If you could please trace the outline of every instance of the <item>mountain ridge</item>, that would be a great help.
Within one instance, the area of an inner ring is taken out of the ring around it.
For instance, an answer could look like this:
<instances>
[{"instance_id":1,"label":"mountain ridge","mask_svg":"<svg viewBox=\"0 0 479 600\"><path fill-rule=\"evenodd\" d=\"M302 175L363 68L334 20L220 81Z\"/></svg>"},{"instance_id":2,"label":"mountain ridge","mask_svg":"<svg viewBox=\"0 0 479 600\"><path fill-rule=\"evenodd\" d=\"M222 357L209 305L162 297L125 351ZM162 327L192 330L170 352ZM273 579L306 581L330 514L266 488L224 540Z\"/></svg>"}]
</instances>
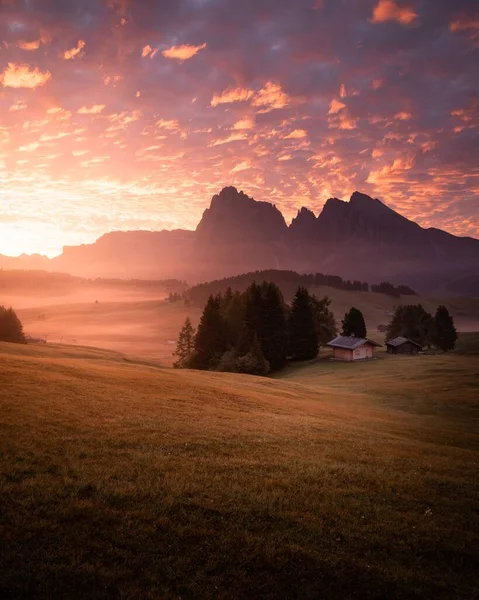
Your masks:
<instances>
[{"instance_id":1,"label":"mountain ridge","mask_svg":"<svg viewBox=\"0 0 479 600\"><path fill-rule=\"evenodd\" d=\"M26 256L18 259L2 258L3 268L44 268L88 277L101 276L152 278L178 277L192 283L264 269L289 269L301 272L329 272L351 279L366 279L378 283L382 280L407 284L428 292L479 294L479 240L469 237L460 237L436 228L424 228L390 208L383 202L355 190L348 202L335 198L328 199L318 215L303 206L288 226L280 210L271 202L259 202L232 186L227 186L213 197L194 231L181 229L156 231L117 231L106 233L93 243L79 246L65 246L60 256L50 259L36 255L31 262Z\"/></svg>"}]
</instances>

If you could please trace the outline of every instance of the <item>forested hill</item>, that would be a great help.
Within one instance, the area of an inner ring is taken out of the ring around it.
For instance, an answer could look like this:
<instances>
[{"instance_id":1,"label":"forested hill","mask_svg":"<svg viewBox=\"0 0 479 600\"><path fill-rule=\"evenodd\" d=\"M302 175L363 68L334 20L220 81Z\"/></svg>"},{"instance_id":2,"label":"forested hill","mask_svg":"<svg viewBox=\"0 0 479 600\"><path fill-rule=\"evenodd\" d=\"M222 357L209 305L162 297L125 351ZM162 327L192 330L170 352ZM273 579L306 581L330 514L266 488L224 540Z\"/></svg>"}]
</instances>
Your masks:
<instances>
[{"instance_id":1,"label":"forested hill","mask_svg":"<svg viewBox=\"0 0 479 600\"><path fill-rule=\"evenodd\" d=\"M412 289L405 285L395 286L388 282L384 282L376 285L370 285L366 282L345 280L339 276L319 273L311 274L300 274L294 271L276 270L262 270L249 272L244 274L203 283L193 286L184 293L184 298L195 306L203 307L210 295L223 294L229 287L234 291L244 292L253 282L260 283L264 281L275 283L280 289L286 302L290 302L299 286L308 287L325 286L345 290L382 293L396 297L403 295L417 295Z\"/></svg>"}]
</instances>

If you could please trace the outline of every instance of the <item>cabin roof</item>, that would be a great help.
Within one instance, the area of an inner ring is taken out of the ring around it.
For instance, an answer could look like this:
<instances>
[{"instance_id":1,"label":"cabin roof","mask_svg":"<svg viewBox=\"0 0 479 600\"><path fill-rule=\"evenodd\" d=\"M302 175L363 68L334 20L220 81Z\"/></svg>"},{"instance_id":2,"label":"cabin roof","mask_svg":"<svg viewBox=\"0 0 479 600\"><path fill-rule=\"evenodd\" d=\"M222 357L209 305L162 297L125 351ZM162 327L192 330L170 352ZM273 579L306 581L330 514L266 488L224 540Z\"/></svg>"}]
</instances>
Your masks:
<instances>
[{"instance_id":1,"label":"cabin roof","mask_svg":"<svg viewBox=\"0 0 479 600\"><path fill-rule=\"evenodd\" d=\"M421 349L423 349L421 345L407 338L400 336L397 337L391 340L386 343L387 346L398 347L408 342L416 346Z\"/></svg>"},{"instance_id":2,"label":"cabin roof","mask_svg":"<svg viewBox=\"0 0 479 600\"><path fill-rule=\"evenodd\" d=\"M359 338L352 336L338 336L330 341L327 346L335 348L340 348L345 349L354 350L366 344L370 344L376 347L380 347L381 345L371 340L363 338Z\"/></svg>"}]
</instances>

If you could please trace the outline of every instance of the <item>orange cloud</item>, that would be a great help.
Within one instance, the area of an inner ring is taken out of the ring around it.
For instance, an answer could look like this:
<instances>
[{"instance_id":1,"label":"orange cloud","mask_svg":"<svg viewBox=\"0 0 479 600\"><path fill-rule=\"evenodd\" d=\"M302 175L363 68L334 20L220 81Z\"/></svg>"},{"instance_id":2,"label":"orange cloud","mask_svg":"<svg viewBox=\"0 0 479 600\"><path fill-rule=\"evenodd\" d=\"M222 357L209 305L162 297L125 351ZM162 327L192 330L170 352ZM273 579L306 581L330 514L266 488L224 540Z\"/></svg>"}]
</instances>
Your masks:
<instances>
[{"instance_id":1,"label":"orange cloud","mask_svg":"<svg viewBox=\"0 0 479 600\"><path fill-rule=\"evenodd\" d=\"M394 115L394 119L401 120L409 120L412 118L412 114L407 112L399 112Z\"/></svg>"},{"instance_id":2,"label":"orange cloud","mask_svg":"<svg viewBox=\"0 0 479 600\"><path fill-rule=\"evenodd\" d=\"M177 120L166 120L160 119L160 120L156 122L156 126L160 128L160 129L164 129L172 131L176 131L179 130L179 124Z\"/></svg>"},{"instance_id":3,"label":"orange cloud","mask_svg":"<svg viewBox=\"0 0 479 600\"><path fill-rule=\"evenodd\" d=\"M19 100L14 103L14 104L10 106L9 111L14 112L23 110L27 108L27 104L22 100Z\"/></svg>"},{"instance_id":4,"label":"orange cloud","mask_svg":"<svg viewBox=\"0 0 479 600\"><path fill-rule=\"evenodd\" d=\"M474 41L479 42L479 19L473 20L467 20L459 20L451 23L449 29L453 32L459 32L464 31L468 33L470 39Z\"/></svg>"},{"instance_id":5,"label":"orange cloud","mask_svg":"<svg viewBox=\"0 0 479 600\"><path fill-rule=\"evenodd\" d=\"M345 108L345 104L335 99L333 99L330 104L330 108L328 112L328 114L336 114L340 111Z\"/></svg>"},{"instance_id":6,"label":"orange cloud","mask_svg":"<svg viewBox=\"0 0 479 600\"><path fill-rule=\"evenodd\" d=\"M235 166L232 170L231 168L231 173L235 173L250 169L251 168L251 164L247 161L243 161Z\"/></svg>"},{"instance_id":7,"label":"orange cloud","mask_svg":"<svg viewBox=\"0 0 479 600\"><path fill-rule=\"evenodd\" d=\"M246 130L253 129L255 124L255 122L253 118L249 116L246 117L242 119L241 119L234 124L232 128L234 130Z\"/></svg>"},{"instance_id":8,"label":"orange cloud","mask_svg":"<svg viewBox=\"0 0 479 600\"><path fill-rule=\"evenodd\" d=\"M143 58L147 57L154 58L158 52L158 48L153 48L149 45L146 45L142 50L142 56Z\"/></svg>"},{"instance_id":9,"label":"orange cloud","mask_svg":"<svg viewBox=\"0 0 479 600\"><path fill-rule=\"evenodd\" d=\"M414 22L418 17L417 13L415 13L413 9L409 7L399 7L394 0L379 0L373 11L373 16L371 20L374 23L380 23L388 21L396 21L403 25L408 25Z\"/></svg>"},{"instance_id":10,"label":"orange cloud","mask_svg":"<svg viewBox=\"0 0 479 600\"><path fill-rule=\"evenodd\" d=\"M82 106L77 112L78 114L89 115L94 115L99 114L104 110L105 106L106 105L94 105L90 107Z\"/></svg>"},{"instance_id":11,"label":"orange cloud","mask_svg":"<svg viewBox=\"0 0 479 600\"><path fill-rule=\"evenodd\" d=\"M66 60L70 60L74 58L81 53L83 49L86 45L85 41L81 40L79 40L76 47L71 48L71 49L64 52L63 57Z\"/></svg>"},{"instance_id":12,"label":"orange cloud","mask_svg":"<svg viewBox=\"0 0 479 600\"><path fill-rule=\"evenodd\" d=\"M51 78L51 73L48 71L42 72L35 66L32 70L27 64L22 64L8 63L8 65L0 75L0 81L4 87L19 88L26 88L33 89L45 85Z\"/></svg>"},{"instance_id":13,"label":"orange cloud","mask_svg":"<svg viewBox=\"0 0 479 600\"><path fill-rule=\"evenodd\" d=\"M308 134L306 130L300 129L295 129L286 136L285 135L284 139L301 139L307 137Z\"/></svg>"},{"instance_id":14,"label":"orange cloud","mask_svg":"<svg viewBox=\"0 0 479 600\"><path fill-rule=\"evenodd\" d=\"M269 112L274 109L280 109L290 105L290 98L282 89L280 85L273 82L269 81L257 94L254 98L252 104L257 107L265 107L258 112L263 113Z\"/></svg>"},{"instance_id":15,"label":"orange cloud","mask_svg":"<svg viewBox=\"0 0 479 600\"><path fill-rule=\"evenodd\" d=\"M37 40L29 42L25 41L22 41L18 42L18 47L21 49L28 51L32 51L37 50L40 46L41 40Z\"/></svg>"},{"instance_id":16,"label":"orange cloud","mask_svg":"<svg viewBox=\"0 0 479 600\"><path fill-rule=\"evenodd\" d=\"M190 59L203 49L208 45L205 43L198 46L188 45L186 44L178 46L173 46L170 48L163 51L162 54L165 58L180 60L182 61Z\"/></svg>"},{"instance_id":17,"label":"orange cloud","mask_svg":"<svg viewBox=\"0 0 479 600\"><path fill-rule=\"evenodd\" d=\"M229 136L229 137L222 139L217 140L209 144L210 147L221 145L235 141L247 140L247 135L244 133L234 133Z\"/></svg>"},{"instance_id":18,"label":"orange cloud","mask_svg":"<svg viewBox=\"0 0 479 600\"><path fill-rule=\"evenodd\" d=\"M237 102L243 102L248 100L252 98L254 94L254 91L244 88L225 89L220 95L214 95L211 101L211 106L215 107L221 104L227 104Z\"/></svg>"}]
</instances>

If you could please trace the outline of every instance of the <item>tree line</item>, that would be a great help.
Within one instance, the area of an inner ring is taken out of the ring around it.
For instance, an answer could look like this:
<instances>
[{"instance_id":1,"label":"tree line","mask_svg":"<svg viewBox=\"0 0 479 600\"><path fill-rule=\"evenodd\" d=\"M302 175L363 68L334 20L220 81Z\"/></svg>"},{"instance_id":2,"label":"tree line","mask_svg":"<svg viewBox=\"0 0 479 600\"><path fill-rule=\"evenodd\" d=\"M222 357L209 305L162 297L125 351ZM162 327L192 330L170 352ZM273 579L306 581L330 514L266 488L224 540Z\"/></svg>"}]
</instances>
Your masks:
<instances>
[{"instance_id":1,"label":"tree line","mask_svg":"<svg viewBox=\"0 0 479 600\"><path fill-rule=\"evenodd\" d=\"M334 315L330 309L330 299L326 296L320 299L309 293L305 287L299 286L290 306L286 304L279 288L275 283L265 282L260 285L254 282L243 292L233 292L229 287L224 294L209 295L196 332L188 317L178 337L175 367L237 372L261 375L281 370L288 360L310 360L317 356L320 345L328 342L336 335L337 331Z\"/></svg>"},{"instance_id":2,"label":"tree line","mask_svg":"<svg viewBox=\"0 0 479 600\"><path fill-rule=\"evenodd\" d=\"M326 286L338 289L369 292L373 291L397 297L401 295L417 295L412 289L405 285L395 286L387 281L379 284L370 286L367 282L345 280L339 276L319 273L311 274L299 274L293 271L279 270L263 270L194 285L183 293L183 299L196 306L203 307L210 295L224 294L230 287L243 292L255 281L269 281L277 285L288 302L293 298L298 286L309 288L320 286Z\"/></svg>"},{"instance_id":3,"label":"tree line","mask_svg":"<svg viewBox=\"0 0 479 600\"><path fill-rule=\"evenodd\" d=\"M435 347L445 352L449 351L454 349L457 339L457 332L455 328L453 319L448 310L444 305L438 306L434 317L428 312L424 308L420 303L416 305L406 305L397 307L393 316L387 328L386 335L386 342L396 337L401 336L411 340L427 348Z\"/></svg>"}]
</instances>

